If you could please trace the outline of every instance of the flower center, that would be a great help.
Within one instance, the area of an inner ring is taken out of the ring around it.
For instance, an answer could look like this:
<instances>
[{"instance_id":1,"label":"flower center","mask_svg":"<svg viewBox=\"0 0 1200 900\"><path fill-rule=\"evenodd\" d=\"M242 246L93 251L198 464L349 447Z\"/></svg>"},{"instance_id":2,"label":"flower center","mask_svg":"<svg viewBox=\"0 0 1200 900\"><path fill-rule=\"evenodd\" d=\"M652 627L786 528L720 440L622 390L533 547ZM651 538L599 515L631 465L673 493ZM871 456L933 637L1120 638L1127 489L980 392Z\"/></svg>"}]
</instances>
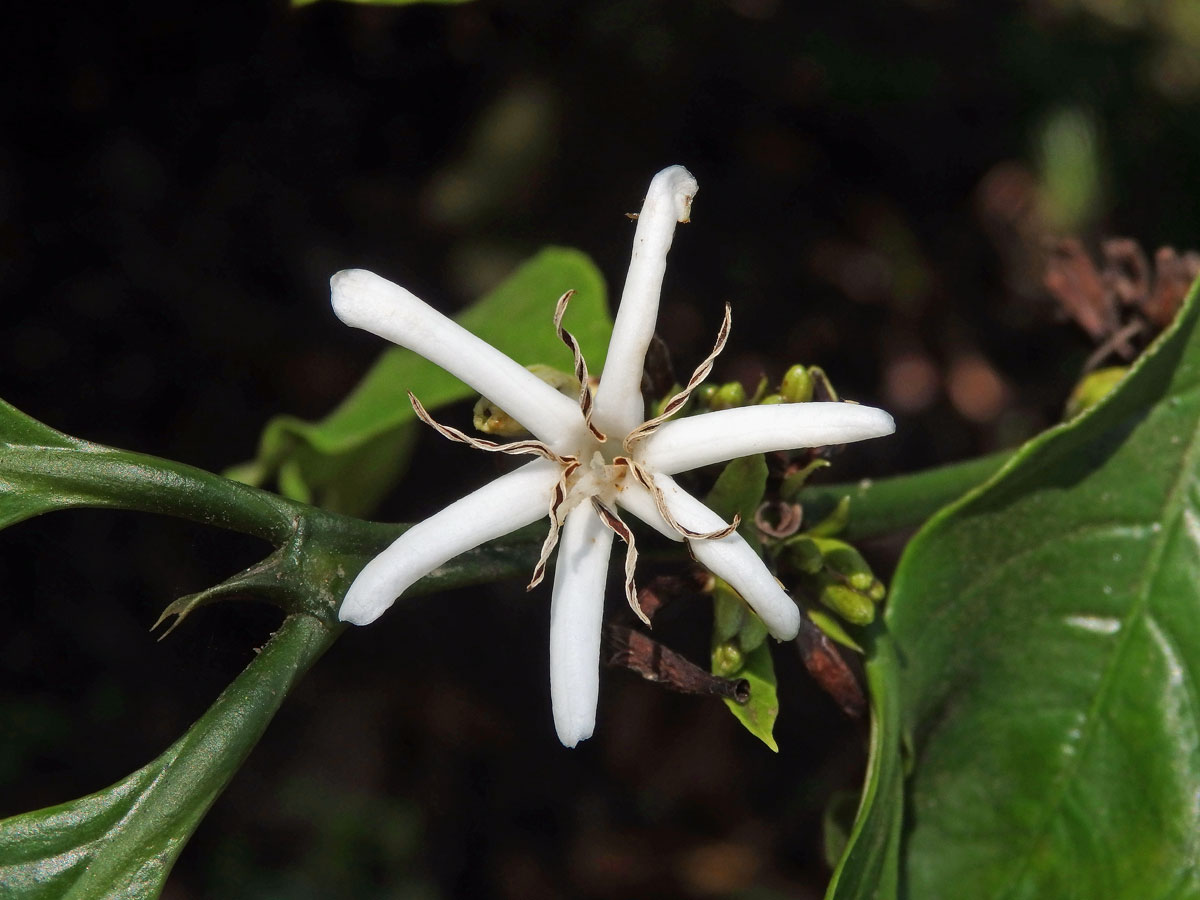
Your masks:
<instances>
[{"instance_id":1,"label":"flower center","mask_svg":"<svg viewBox=\"0 0 1200 900\"><path fill-rule=\"evenodd\" d=\"M579 456L579 466L568 476L566 498L560 514L560 518L576 506L595 498L609 508L615 507L617 496L623 488L623 483L629 472L629 466L623 461L619 463L610 458L613 451L621 448L612 442L589 441Z\"/></svg>"}]
</instances>

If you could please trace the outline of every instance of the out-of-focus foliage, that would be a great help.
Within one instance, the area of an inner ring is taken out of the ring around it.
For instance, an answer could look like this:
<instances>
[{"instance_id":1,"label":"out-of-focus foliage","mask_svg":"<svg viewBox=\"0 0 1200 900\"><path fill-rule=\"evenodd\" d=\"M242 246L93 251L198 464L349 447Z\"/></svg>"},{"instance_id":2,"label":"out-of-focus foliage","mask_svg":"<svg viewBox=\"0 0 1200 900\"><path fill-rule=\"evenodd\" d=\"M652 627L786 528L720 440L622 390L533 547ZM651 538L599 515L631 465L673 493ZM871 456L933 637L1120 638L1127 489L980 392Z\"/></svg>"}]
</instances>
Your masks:
<instances>
[{"instance_id":1,"label":"out-of-focus foliage","mask_svg":"<svg viewBox=\"0 0 1200 900\"><path fill-rule=\"evenodd\" d=\"M361 5L388 6L401 6L412 5L420 3L451 4L470 2L470 0L341 0L341 2L357 3ZM291 0L291 6L296 7L306 6L319 1L317 0Z\"/></svg>"},{"instance_id":2,"label":"out-of-focus foliage","mask_svg":"<svg viewBox=\"0 0 1200 900\"><path fill-rule=\"evenodd\" d=\"M1056 10L1059 14L1083 12L1116 28L1148 34L1156 46L1148 72L1157 88L1165 94L1180 97L1194 97L1200 89L1200 6L1190 0L1035 0L1030 5L1036 8Z\"/></svg>"},{"instance_id":3,"label":"out-of-focus foliage","mask_svg":"<svg viewBox=\"0 0 1200 900\"><path fill-rule=\"evenodd\" d=\"M1076 108L1058 110L1048 116L1040 135L1039 161L1042 186L1039 199L1042 214L1049 229L1058 233L1075 233L1088 229L1094 224L1101 202L1103 165L1100 158L1096 125L1088 111Z\"/></svg>"}]
</instances>

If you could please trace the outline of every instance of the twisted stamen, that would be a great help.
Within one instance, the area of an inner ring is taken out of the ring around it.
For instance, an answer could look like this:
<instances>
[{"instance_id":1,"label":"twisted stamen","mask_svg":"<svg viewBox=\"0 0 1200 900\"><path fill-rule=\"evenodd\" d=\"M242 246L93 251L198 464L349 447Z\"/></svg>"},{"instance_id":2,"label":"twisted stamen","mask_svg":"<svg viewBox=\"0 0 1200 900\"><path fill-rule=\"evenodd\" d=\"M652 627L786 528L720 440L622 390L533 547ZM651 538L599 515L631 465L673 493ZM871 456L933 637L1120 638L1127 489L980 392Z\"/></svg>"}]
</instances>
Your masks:
<instances>
[{"instance_id":1,"label":"twisted stamen","mask_svg":"<svg viewBox=\"0 0 1200 900\"><path fill-rule=\"evenodd\" d=\"M668 400L661 414L643 423L632 430L626 437L623 443L624 448L628 453L634 443L654 432L658 427L669 419L683 407L692 393L707 377L711 371L715 360L723 350L729 336L731 325L731 305L726 302L723 320L714 348L701 364L695 369L686 386Z\"/></svg>"},{"instance_id":2,"label":"twisted stamen","mask_svg":"<svg viewBox=\"0 0 1200 900\"><path fill-rule=\"evenodd\" d=\"M539 558L532 575L532 579L527 586L527 590L531 590L543 580L549 559L558 542L562 522L559 516L559 512L567 497L569 480L580 464L572 459L566 464L552 493L549 509L550 527L541 549Z\"/></svg>"},{"instance_id":3,"label":"twisted stamen","mask_svg":"<svg viewBox=\"0 0 1200 900\"><path fill-rule=\"evenodd\" d=\"M413 393L409 390L408 397L417 417L441 435L453 441L460 442L479 450L515 455L535 455L565 465L570 457L562 457L555 453L543 442L536 440L522 440L504 444L472 437L453 427L442 425L433 419Z\"/></svg>"},{"instance_id":4,"label":"twisted stamen","mask_svg":"<svg viewBox=\"0 0 1200 900\"><path fill-rule=\"evenodd\" d=\"M600 443L606 441L606 435L592 423L593 398L589 385L589 377L586 363L578 343L572 334L561 326L570 299L576 291L570 290L562 295L557 302L554 317L554 325L557 335L572 351L574 362L574 374L580 384L579 405L587 427Z\"/></svg>"},{"instance_id":5,"label":"twisted stamen","mask_svg":"<svg viewBox=\"0 0 1200 900\"><path fill-rule=\"evenodd\" d=\"M617 513L592 496L591 501L593 508L603 523L626 543L625 574L625 591L627 600L631 608L641 621L647 625L651 625L650 619L641 608L638 599L634 575L638 556L633 533Z\"/></svg>"},{"instance_id":6,"label":"twisted stamen","mask_svg":"<svg viewBox=\"0 0 1200 900\"><path fill-rule=\"evenodd\" d=\"M740 514L735 514L730 526L710 532L698 532L681 525L671 513L662 490L644 468L636 462L625 457L619 457L614 460L614 464L627 466L636 480L650 492L659 513L670 528L681 536L690 540L718 540L728 536L738 529L741 521Z\"/></svg>"}]
</instances>

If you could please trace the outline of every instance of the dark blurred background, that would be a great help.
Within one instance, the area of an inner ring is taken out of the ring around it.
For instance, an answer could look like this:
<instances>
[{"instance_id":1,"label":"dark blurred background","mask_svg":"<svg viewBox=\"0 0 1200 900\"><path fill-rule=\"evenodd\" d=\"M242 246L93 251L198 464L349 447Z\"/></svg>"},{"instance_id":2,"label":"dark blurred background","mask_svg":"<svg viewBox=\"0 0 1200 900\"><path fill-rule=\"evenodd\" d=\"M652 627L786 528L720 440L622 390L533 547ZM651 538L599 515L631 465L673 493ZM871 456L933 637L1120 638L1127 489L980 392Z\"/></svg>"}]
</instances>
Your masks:
<instances>
[{"instance_id":1,"label":"dark blurred background","mask_svg":"<svg viewBox=\"0 0 1200 900\"><path fill-rule=\"evenodd\" d=\"M719 378L778 378L792 361L824 365L843 394L896 412L898 436L852 448L837 459L834 478L893 474L1010 446L1056 420L1092 346L1040 286L1048 235L1132 235L1148 247L1196 244L1200 154L1200 8L1190 0L1074 0L785 3L778 0L494 2L388 8L140 1L25 5L8 11L0 104L0 395L45 423L79 436L219 470L253 455L261 425L278 411L316 418L333 408L381 349L377 341L339 326L328 311L328 275L348 265L374 268L447 310L465 305L545 242L589 251L619 292L636 211L651 174L669 163L688 165L702 189L672 253L660 330L685 367L706 353L724 300L734 301L734 332ZM778 757L755 742L717 702L665 693L622 672L605 673L597 737L572 752L559 747L550 724L546 655L548 593L502 587L426 598L345 636L303 682L178 862L167 897L817 897L827 877L819 828L828 799L861 779L866 731L811 684L790 647L776 648L782 699ZM220 580L263 554L252 540L128 513L80 511L31 520L0 535L5 627L0 630L0 816L97 791L158 755L207 706L278 622L269 607L231 604L204 610L160 644L147 631L169 600ZM452 456L426 436L414 462L421 486L390 497L378 516L410 520L459 495ZM705 611L680 609L655 634L703 663Z\"/></svg>"}]
</instances>

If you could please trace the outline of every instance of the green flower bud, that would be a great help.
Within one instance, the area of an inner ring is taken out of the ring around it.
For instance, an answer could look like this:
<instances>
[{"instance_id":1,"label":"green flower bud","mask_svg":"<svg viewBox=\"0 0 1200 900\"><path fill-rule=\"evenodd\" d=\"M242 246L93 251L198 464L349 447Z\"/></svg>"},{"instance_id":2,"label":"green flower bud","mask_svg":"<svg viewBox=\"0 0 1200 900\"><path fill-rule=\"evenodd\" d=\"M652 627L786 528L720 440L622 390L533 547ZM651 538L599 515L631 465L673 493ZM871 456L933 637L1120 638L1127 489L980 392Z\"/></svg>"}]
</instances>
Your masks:
<instances>
[{"instance_id":1,"label":"green flower bud","mask_svg":"<svg viewBox=\"0 0 1200 900\"><path fill-rule=\"evenodd\" d=\"M718 390L718 386L711 383L704 383L699 386L692 395L697 402L705 406L711 406L712 401Z\"/></svg>"},{"instance_id":2,"label":"green flower bud","mask_svg":"<svg viewBox=\"0 0 1200 900\"><path fill-rule=\"evenodd\" d=\"M823 584L819 596L821 602L850 623L864 626L871 623L875 616L875 608L871 598L853 589L846 585L830 579Z\"/></svg>"},{"instance_id":3,"label":"green flower bud","mask_svg":"<svg viewBox=\"0 0 1200 900\"><path fill-rule=\"evenodd\" d=\"M720 386L711 399L709 405L711 409L716 410L729 409L746 405L746 391L740 382L734 381Z\"/></svg>"},{"instance_id":4,"label":"green flower bud","mask_svg":"<svg viewBox=\"0 0 1200 900\"><path fill-rule=\"evenodd\" d=\"M841 577L850 588L868 597L875 602L883 600L886 595L886 586L876 578L869 565L856 548L840 540L822 537L812 538L823 555L824 562L830 571Z\"/></svg>"},{"instance_id":5,"label":"green flower bud","mask_svg":"<svg viewBox=\"0 0 1200 900\"><path fill-rule=\"evenodd\" d=\"M724 677L730 677L741 671L744 665L744 655L735 641L728 641L717 644L712 650L712 673Z\"/></svg>"},{"instance_id":6,"label":"green flower bud","mask_svg":"<svg viewBox=\"0 0 1200 900\"><path fill-rule=\"evenodd\" d=\"M819 536L811 538L820 550L828 567L840 575L851 576L862 573L872 575L869 565L856 548L839 539Z\"/></svg>"},{"instance_id":7,"label":"green flower bud","mask_svg":"<svg viewBox=\"0 0 1200 900\"><path fill-rule=\"evenodd\" d=\"M783 397L777 393L773 393L765 396L760 400L760 405L776 405L784 402Z\"/></svg>"},{"instance_id":8,"label":"green flower bud","mask_svg":"<svg viewBox=\"0 0 1200 900\"><path fill-rule=\"evenodd\" d=\"M858 572L847 575L847 583L854 589L869 595L877 580L871 572Z\"/></svg>"},{"instance_id":9,"label":"green flower bud","mask_svg":"<svg viewBox=\"0 0 1200 900\"><path fill-rule=\"evenodd\" d=\"M781 556L788 565L798 571L808 574L816 574L824 567L824 559L820 548L814 540L805 535L796 535L783 541L781 549Z\"/></svg>"},{"instance_id":10,"label":"green flower bud","mask_svg":"<svg viewBox=\"0 0 1200 900\"><path fill-rule=\"evenodd\" d=\"M782 381L780 389L780 394L785 402L793 403L810 401L813 396L813 377L805 366L797 364L789 368Z\"/></svg>"}]
</instances>

